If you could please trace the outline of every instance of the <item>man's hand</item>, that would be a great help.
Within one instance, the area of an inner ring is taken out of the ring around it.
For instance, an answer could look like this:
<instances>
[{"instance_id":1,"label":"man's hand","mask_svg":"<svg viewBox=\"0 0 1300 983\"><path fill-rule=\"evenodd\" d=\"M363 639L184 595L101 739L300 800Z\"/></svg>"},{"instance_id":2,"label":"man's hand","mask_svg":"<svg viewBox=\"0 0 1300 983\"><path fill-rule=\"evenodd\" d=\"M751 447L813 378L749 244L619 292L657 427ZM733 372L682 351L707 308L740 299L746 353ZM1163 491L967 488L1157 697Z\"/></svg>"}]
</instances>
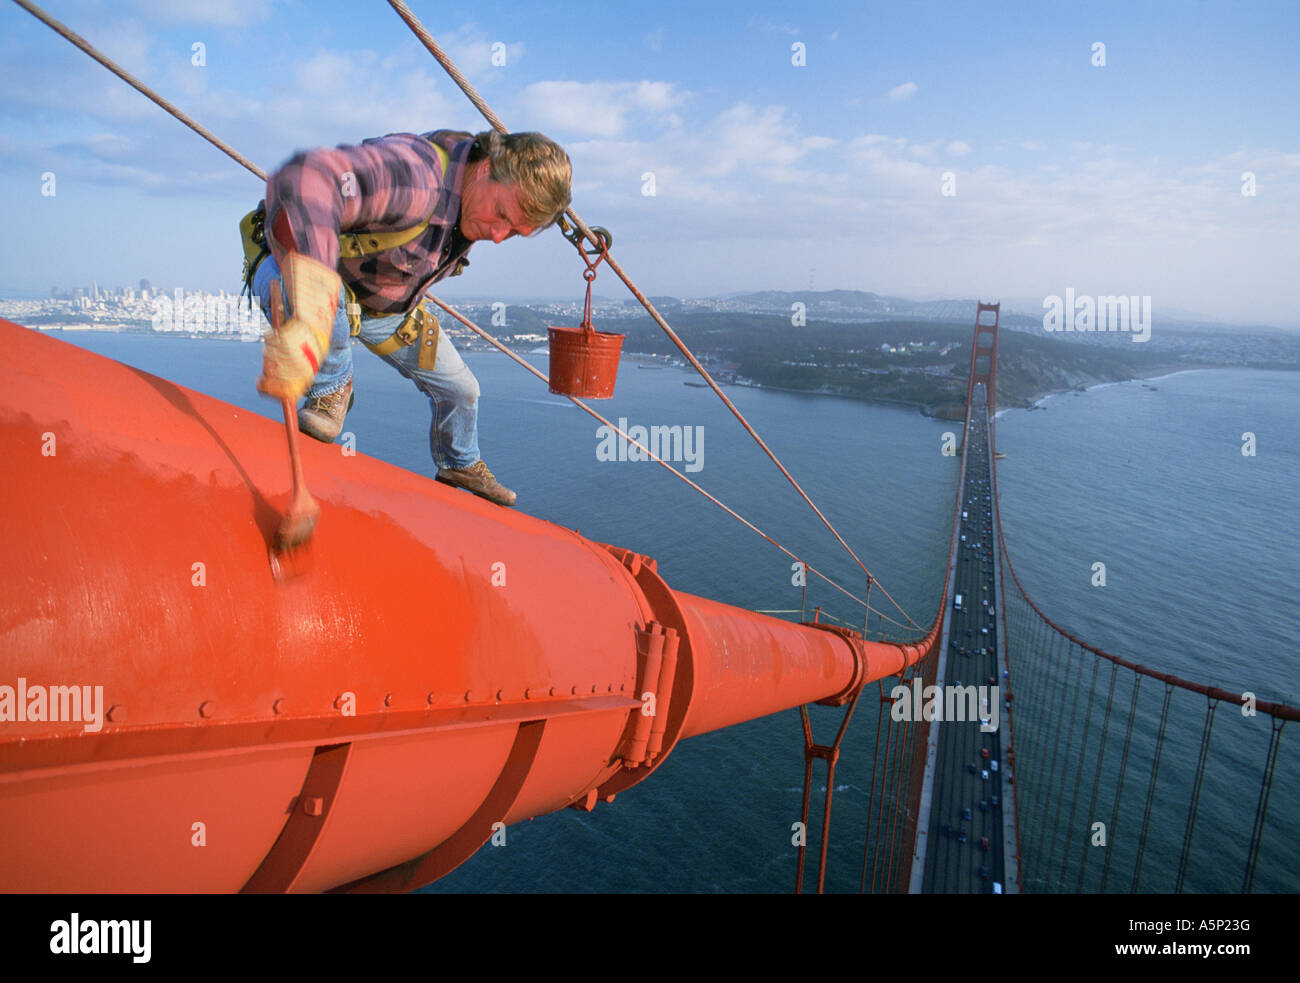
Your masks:
<instances>
[{"instance_id":1,"label":"man's hand","mask_svg":"<svg viewBox=\"0 0 1300 983\"><path fill-rule=\"evenodd\" d=\"M286 256L281 268L284 289L291 306L289 320L284 319L283 297L279 283L273 283L271 291L272 329L264 339L263 369L256 386L262 392L275 397L296 399L304 393L315 377L330 345L341 282L337 273L303 254L291 253Z\"/></svg>"}]
</instances>

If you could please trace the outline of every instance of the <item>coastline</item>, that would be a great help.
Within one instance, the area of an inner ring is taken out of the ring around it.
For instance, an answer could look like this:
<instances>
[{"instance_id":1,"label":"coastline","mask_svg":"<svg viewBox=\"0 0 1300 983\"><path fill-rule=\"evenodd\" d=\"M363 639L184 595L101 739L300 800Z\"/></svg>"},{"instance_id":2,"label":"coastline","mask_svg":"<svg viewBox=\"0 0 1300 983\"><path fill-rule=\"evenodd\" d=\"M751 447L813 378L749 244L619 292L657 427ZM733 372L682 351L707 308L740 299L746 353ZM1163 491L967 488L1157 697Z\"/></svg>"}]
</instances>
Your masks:
<instances>
[{"instance_id":1,"label":"coastline","mask_svg":"<svg viewBox=\"0 0 1300 983\"><path fill-rule=\"evenodd\" d=\"M1012 409L1031 411L1045 409L1045 403L1055 396L1071 393L1087 392L1129 382L1154 382L1187 373L1239 368L1261 371L1300 371L1300 366L1283 364L1277 366L1257 365L1195 365L1187 367L1164 366L1155 370L1158 374L1102 381L1085 386L1066 387L1032 393L1027 402L1001 406L994 415L995 420ZM721 381L714 379L721 385L807 396L829 397L912 410L927 418L961 423L963 415L954 411L955 404L951 399L931 402L772 386L754 382ZM81 333L137 334L198 341L219 340L248 343L261 340L260 336L233 334L195 334L187 332L160 332L127 328L77 324L73 325L26 326L31 330L47 333ZM663 361L661 356L637 352L625 352L619 362L630 362L664 368L676 368L694 378L697 374L689 365ZM545 355L547 351L534 349L520 355ZM472 349L465 354L478 353Z\"/></svg>"}]
</instances>

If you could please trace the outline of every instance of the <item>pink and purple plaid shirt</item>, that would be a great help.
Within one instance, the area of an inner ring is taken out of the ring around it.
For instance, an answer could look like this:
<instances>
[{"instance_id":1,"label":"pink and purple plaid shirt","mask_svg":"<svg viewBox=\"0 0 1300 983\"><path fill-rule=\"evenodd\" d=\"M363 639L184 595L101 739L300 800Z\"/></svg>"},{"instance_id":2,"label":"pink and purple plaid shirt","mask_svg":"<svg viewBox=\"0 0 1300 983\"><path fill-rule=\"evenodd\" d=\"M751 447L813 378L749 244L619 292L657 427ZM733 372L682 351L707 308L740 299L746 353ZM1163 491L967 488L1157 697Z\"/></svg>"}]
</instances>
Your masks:
<instances>
[{"instance_id":1,"label":"pink and purple plaid shirt","mask_svg":"<svg viewBox=\"0 0 1300 983\"><path fill-rule=\"evenodd\" d=\"M458 230L465 165L474 141L469 133L441 130L421 136L403 132L366 140L359 144L299 152L268 178L266 193L267 242L280 263L287 252L300 252L336 270L368 313L387 315L410 311L432 283L458 272L472 243L462 237ZM416 239L398 248L354 258L340 258L339 233L394 232L413 226L428 217L431 223ZM445 174L431 140L449 152L449 163Z\"/></svg>"}]
</instances>

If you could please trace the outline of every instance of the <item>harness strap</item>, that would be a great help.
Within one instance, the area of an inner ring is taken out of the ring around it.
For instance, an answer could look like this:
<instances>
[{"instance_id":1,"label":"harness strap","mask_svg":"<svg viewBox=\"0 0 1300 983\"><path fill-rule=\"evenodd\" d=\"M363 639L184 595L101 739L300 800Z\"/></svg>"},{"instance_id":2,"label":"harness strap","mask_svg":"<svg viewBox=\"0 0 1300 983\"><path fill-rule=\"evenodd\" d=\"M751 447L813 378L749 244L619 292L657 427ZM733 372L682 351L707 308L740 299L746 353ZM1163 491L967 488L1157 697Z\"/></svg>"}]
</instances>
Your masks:
<instances>
[{"instance_id":1,"label":"harness strap","mask_svg":"<svg viewBox=\"0 0 1300 983\"><path fill-rule=\"evenodd\" d=\"M339 237L341 258L351 259L400 247L412 241L425 231L432 218L432 214L415 225L408 228L389 232L357 232L341 233ZM445 176L449 163L449 153L439 145L431 143L440 161Z\"/></svg>"},{"instance_id":2,"label":"harness strap","mask_svg":"<svg viewBox=\"0 0 1300 983\"><path fill-rule=\"evenodd\" d=\"M377 355L384 356L420 342L419 365L421 369L432 370L436 359L439 324L438 318L426 309L426 302L422 302L405 317L395 332L383 341L372 343L362 339L363 344Z\"/></svg>"}]
</instances>

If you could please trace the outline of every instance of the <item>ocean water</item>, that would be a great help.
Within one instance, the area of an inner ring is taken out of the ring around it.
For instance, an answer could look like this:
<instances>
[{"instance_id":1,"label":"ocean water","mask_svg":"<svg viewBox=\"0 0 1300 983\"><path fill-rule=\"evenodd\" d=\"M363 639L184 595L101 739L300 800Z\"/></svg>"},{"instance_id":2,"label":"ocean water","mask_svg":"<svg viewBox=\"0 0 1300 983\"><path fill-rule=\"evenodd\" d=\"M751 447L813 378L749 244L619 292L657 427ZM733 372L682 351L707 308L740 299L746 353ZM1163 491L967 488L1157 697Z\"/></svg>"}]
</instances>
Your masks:
<instances>
[{"instance_id":1,"label":"ocean water","mask_svg":"<svg viewBox=\"0 0 1300 983\"><path fill-rule=\"evenodd\" d=\"M1026 589L1054 619L1107 650L1199 680L1297 704L1296 605L1300 568L1294 497L1300 485L1300 374L1228 370L1181 374L1156 381L1154 392L1135 382L1049 399L1039 411L1007 411L998 420L1003 514L1009 547ZM800 719L794 710L683 742L652 778L589 814L568 810L509 828L506 847L488 847L428 890L436 892L785 892L795 882L791 826L799 817L803 763ZM672 587L755 609L799 608L789 559L652 462L599 461L597 423L500 355L471 353L465 358L481 382L480 443L485 460L531 514L581 530L585 536L654 555ZM727 392L910 617L924 625L933 618L944 571L959 461L940 453L944 434L958 426L895 407L732 387ZM860 597L865 577L710 391L683 385L691 376L672 369L644 370L624 359L615 398L595 405L616 422L701 428L704 467L688 476ZM277 407L254 391L260 345L142 335L66 332L61 338L277 419ZM427 402L409 383L360 347L356 350L357 403L347 422L360 451L429 476ZM838 770L827 889L858 890L876 719L860 710ZM810 577L808 604L858 626L863 613L853 602ZM1284 794L1275 789L1272 820L1296 832L1295 787ZM814 737L830 741L840 712L814 707ZM1107 587L1089 586L1095 561L1107 563ZM1256 434L1256 456L1242 457L1242 432ZM893 627L873 616L870 631Z\"/></svg>"},{"instance_id":2,"label":"ocean water","mask_svg":"<svg viewBox=\"0 0 1300 983\"><path fill-rule=\"evenodd\" d=\"M1009 554L1029 595L1053 620L1093 645L1158 671L1300 707L1300 607L1300 511L1294 502L1300 483L1300 374L1247 370L1193 371L1048 397L1038 410L1005 412L997 422L1002 515ZM1165 687L1146 677L1135 695L1132 673L1119 672L1097 812L1077 822L1074 838L1094 820L1112 827L1110 891L1131 889L1129 869L1140 847L1144 811L1151 809L1141 890L1172 891L1184 834L1208 699L1182 689L1170 690L1165 742L1157 771L1154 758ZM1185 888L1190 891L1240 891L1270 738L1270 717L1243 713L1239 703L1217 703ZM1300 754L1292 724L1284 729L1253 890L1292 892L1300 888ZM1030 678L1038 706L1018 704L1029 734L1079 745L1083 729L1068 732L1058 702L1071 684L1058 667ZM1062 811L1053 803L1047 830L1034 835L1027 889L1074 890L1075 874L1060 878L1042 858L1063 844ZM1093 731L1080 773L1084 803L1089 800L1110 672L1105 666L1091 702ZM1132 746L1123 794L1114 795L1123 737L1132 720ZM1088 860L1085 889L1099 889L1102 850ZM1072 694L1076 722L1090 704L1084 690ZM1148 780L1154 771L1159 779L1148 802ZM1041 748L1034 765L1052 769Z\"/></svg>"}]
</instances>

